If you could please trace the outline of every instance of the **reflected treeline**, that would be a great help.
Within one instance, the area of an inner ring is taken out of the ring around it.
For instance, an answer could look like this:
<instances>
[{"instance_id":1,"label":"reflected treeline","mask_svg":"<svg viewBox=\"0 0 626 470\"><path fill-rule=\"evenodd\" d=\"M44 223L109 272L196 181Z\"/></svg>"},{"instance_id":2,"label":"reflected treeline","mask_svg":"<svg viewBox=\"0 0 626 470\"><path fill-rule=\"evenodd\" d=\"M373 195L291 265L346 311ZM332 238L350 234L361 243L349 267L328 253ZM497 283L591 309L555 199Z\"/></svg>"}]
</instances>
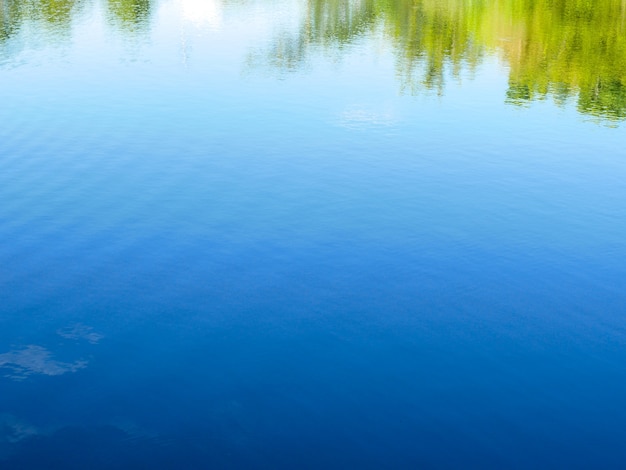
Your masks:
<instances>
[{"instance_id":1,"label":"reflected treeline","mask_svg":"<svg viewBox=\"0 0 626 470\"><path fill-rule=\"evenodd\" d=\"M345 46L350 44L372 30L380 17L380 3L376 0L363 0L356 2L341 0L316 1L307 2L307 12L300 30L297 34L283 34L274 39L270 48L261 60L266 61L279 69L294 70L302 66L306 61L312 49L324 46L330 51L340 50ZM257 62L259 58L251 56L251 63Z\"/></svg>"},{"instance_id":2,"label":"reflected treeline","mask_svg":"<svg viewBox=\"0 0 626 470\"><path fill-rule=\"evenodd\" d=\"M479 64L484 54L485 44L476 38L476 32L480 30L484 12L487 7L486 2L433 0L421 1L399 1L387 0L385 4L383 19L385 33L393 41L398 57L398 70L403 88L408 88L412 91L422 88L443 92L444 78L447 69L451 69L452 74L457 77L464 68L472 70Z\"/></svg>"},{"instance_id":3,"label":"reflected treeline","mask_svg":"<svg viewBox=\"0 0 626 470\"><path fill-rule=\"evenodd\" d=\"M131 31L135 31L144 30L148 28L153 5L153 0L107 0L107 10L110 21L114 23L124 30Z\"/></svg>"},{"instance_id":4,"label":"reflected treeline","mask_svg":"<svg viewBox=\"0 0 626 470\"><path fill-rule=\"evenodd\" d=\"M89 0L0 0L0 49L12 37L16 35L29 23L36 23L38 28L45 27L49 37L61 38L70 32L74 21ZM153 8L154 0L103 0L109 21L121 29L128 31L139 31L147 27Z\"/></svg>"},{"instance_id":5,"label":"reflected treeline","mask_svg":"<svg viewBox=\"0 0 626 470\"><path fill-rule=\"evenodd\" d=\"M32 21L36 21L44 27L49 30L60 36L68 33L71 29L72 20L75 15L81 8L83 4L83 0L0 0L0 43L4 42L17 33L23 26L25 22Z\"/></svg>"},{"instance_id":6,"label":"reflected treeline","mask_svg":"<svg viewBox=\"0 0 626 470\"><path fill-rule=\"evenodd\" d=\"M507 97L510 103L522 104L551 95L558 103L574 95L578 95L578 107L581 112L610 119L626 119L626 0L569 1L565 0L527 0L522 2L508 2L502 16L510 25L509 41L500 46L511 69ZM505 22L502 26L502 33L507 33Z\"/></svg>"},{"instance_id":7,"label":"reflected treeline","mask_svg":"<svg viewBox=\"0 0 626 470\"><path fill-rule=\"evenodd\" d=\"M279 34L268 50L262 54L261 61L283 70L297 69L303 66L312 52L319 49L340 56L347 46L374 34L393 46L397 60L397 71L402 89L412 92L430 89L442 94L446 77L475 69L488 53L497 53L509 67L510 73L506 101L516 105L526 105L534 100L552 98L559 104L576 98L580 112L606 119L619 120L626 118L626 0L301 0L306 1L304 16L296 33ZM49 37L62 38L71 32L73 21L85 8L86 4L102 6L110 23L124 32L131 34L147 31L157 0L0 0L0 54L9 53L20 46L9 42L30 23L37 23L36 30L45 29Z\"/></svg>"},{"instance_id":8,"label":"reflected treeline","mask_svg":"<svg viewBox=\"0 0 626 470\"><path fill-rule=\"evenodd\" d=\"M443 91L445 76L476 68L487 52L498 53L510 68L507 102L522 106L534 100L550 97L560 104L574 97L581 112L607 119L618 120L626 118L626 0L308 0L305 17L300 28L295 34L278 36L267 54L270 63L284 69L299 67L312 51L319 48L336 51L368 35L379 34L392 44L397 58L397 68L403 88L413 91L422 89Z\"/></svg>"}]
</instances>

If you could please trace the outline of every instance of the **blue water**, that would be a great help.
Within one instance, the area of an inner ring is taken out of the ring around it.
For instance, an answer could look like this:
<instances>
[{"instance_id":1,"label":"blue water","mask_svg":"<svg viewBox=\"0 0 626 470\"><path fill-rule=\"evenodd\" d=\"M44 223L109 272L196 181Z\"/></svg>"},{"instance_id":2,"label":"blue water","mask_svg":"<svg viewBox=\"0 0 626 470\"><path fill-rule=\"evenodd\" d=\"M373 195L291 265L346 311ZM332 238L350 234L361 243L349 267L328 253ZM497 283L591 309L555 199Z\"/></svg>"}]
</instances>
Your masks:
<instances>
[{"instance_id":1,"label":"blue water","mask_svg":"<svg viewBox=\"0 0 626 470\"><path fill-rule=\"evenodd\" d=\"M299 2L232 3L164 0L154 5L150 19L124 31L95 1L74 12L67 32L29 21L2 46L0 64L0 469L410 468L624 468L626 464L626 150L623 124L599 122L579 113L574 102L559 106L547 99L522 108L505 104L507 65L488 55L476 70L448 80L444 94L401 92L391 49L374 33L336 52L316 51L300 69L274 69L263 58L263 45L299 18Z\"/></svg>"}]
</instances>

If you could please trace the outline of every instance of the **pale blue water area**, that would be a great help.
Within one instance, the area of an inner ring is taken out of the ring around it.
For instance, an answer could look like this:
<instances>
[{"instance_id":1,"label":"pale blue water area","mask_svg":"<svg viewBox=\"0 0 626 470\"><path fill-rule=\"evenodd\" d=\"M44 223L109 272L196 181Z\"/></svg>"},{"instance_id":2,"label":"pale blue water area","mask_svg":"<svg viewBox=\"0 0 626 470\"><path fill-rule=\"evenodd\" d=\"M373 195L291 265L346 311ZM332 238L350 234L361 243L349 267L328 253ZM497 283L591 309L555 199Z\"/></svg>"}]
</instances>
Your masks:
<instances>
[{"instance_id":1,"label":"pale blue water area","mask_svg":"<svg viewBox=\"0 0 626 470\"><path fill-rule=\"evenodd\" d=\"M359 32L347 43L312 42L298 63L285 65L274 50L306 21L306 1L165 0L133 3L136 18L98 1L71 3L61 20L7 13L17 2L3 0L5 33L0 45L0 469L407 468L624 468L626 462L626 136L623 121L582 113L573 98L559 104L547 97L518 107L505 100L511 66L496 49L487 49L476 67L445 68L443 89L403 86L396 51L381 25Z\"/></svg>"}]
</instances>

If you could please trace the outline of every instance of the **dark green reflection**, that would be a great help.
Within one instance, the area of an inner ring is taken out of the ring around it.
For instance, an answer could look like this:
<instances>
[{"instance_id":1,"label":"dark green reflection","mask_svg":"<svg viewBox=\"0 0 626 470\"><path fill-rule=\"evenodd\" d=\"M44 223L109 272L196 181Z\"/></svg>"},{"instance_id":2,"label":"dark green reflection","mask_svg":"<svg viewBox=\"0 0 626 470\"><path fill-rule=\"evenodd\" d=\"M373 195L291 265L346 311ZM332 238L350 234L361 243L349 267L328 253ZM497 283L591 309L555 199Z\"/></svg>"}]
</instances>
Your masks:
<instances>
[{"instance_id":1,"label":"dark green reflection","mask_svg":"<svg viewBox=\"0 0 626 470\"><path fill-rule=\"evenodd\" d=\"M26 21L36 22L54 37L65 36L71 31L72 20L81 9L84 3L82 0L0 0L0 45L20 30Z\"/></svg>"},{"instance_id":2,"label":"dark green reflection","mask_svg":"<svg viewBox=\"0 0 626 470\"><path fill-rule=\"evenodd\" d=\"M33 22L37 24L37 29L45 28L47 39L65 36L70 33L73 21L83 8L86 0L0 0L0 47L21 30L27 22ZM144 31L148 29L154 0L105 0L105 8L110 22L122 30L128 32Z\"/></svg>"},{"instance_id":3,"label":"dark green reflection","mask_svg":"<svg viewBox=\"0 0 626 470\"><path fill-rule=\"evenodd\" d=\"M22 15L22 3L18 1L4 0L0 0L0 43L4 42L14 34L16 33L19 28L20 22L20 18Z\"/></svg>"},{"instance_id":4,"label":"dark green reflection","mask_svg":"<svg viewBox=\"0 0 626 470\"><path fill-rule=\"evenodd\" d=\"M402 88L414 91L422 89L443 91L446 72L458 75L461 70L472 70L484 57L486 52L498 53L510 68L509 87L506 97L507 103L525 105L534 100L552 97L558 104L575 97L580 112L610 120L626 119L626 2L618 0L309 0L306 14L298 34L279 36L269 51L270 62L279 67L292 68L304 63L311 50L320 47L336 51L366 35L381 31L385 39L393 44Z\"/></svg>"}]
</instances>

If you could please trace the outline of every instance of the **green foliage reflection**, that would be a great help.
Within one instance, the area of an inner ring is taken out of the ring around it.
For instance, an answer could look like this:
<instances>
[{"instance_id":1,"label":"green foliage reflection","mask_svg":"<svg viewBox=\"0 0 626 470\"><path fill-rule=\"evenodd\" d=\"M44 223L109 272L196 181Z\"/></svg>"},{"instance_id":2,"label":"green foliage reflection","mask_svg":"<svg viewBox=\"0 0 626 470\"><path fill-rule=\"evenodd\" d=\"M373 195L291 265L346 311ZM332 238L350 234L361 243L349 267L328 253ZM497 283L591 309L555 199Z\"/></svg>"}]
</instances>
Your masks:
<instances>
[{"instance_id":1,"label":"green foliage reflection","mask_svg":"<svg viewBox=\"0 0 626 470\"><path fill-rule=\"evenodd\" d=\"M606 120L626 120L626 0L304 0L306 4L304 16L295 34L279 34L263 57L275 67L288 70L301 67L314 49L340 56L347 47L364 38L374 35L392 45L396 58L398 78L404 91L431 90L444 93L446 77L475 69L488 54L497 54L509 68L509 84L505 99L510 104L524 106L533 101L550 98L560 104L574 99L580 112ZM17 34L27 22L35 22L57 38L67 35L77 14L89 0L0 0L0 54L9 51L16 45L2 49L9 39ZM110 23L127 34L147 30L156 0L101 0Z\"/></svg>"},{"instance_id":2,"label":"green foliage reflection","mask_svg":"<svg viewBox=\"0 0 626 470\"><path fill-rule=\"evenodd\" d=\"M18 32L25 21L34 21L39 23L48 30L58 36L62 36L70 31L73 18L76 12L82 8L83 0L0 0L0 44Z\"/></svg>"},{"instance_id":3,"label":"green foliage reflection","mask_svg":"<svg viewBox=\"0 0 626 470\"><path fill-rule=\"evenodd\" d=\"M124 30L135 31L147 27L152 8L152 4L151 0L107 0L107 9L111 20Z\"/></svg>"},{"instance_id":4,"label":"green foliage reflection","mask_svg":"<svg viewBox=\"0 0 626 470\"><path fill-rule=\"evenodd\" d=\"M32 22L37 23L38 28L45 27L49 37L60 37L70 32L73 20L84 5L84 0L0 0L0 46L22 29L25 23ZM105 0L107 14L111 22L123 30L132 32L147 28L154 0Z\"/></svg>"},{"instance_id":5,"label":"green foliage reflection","mask_svg":"<svg viewBox=\"0 0 626 470\"><path fill-rule=\"evenodd\" d=\"M498 53L510 68L509 86L506 101L516 105L525 105L533 100L551 97L559 104L575 97L581 112L605 119L618 120L626 118L626 0L308 0L306 16L298 33L293 36L281 36L270 50L271 62L280 67L294 67L304 62L310 50L318 47L339 49L365 35L380 31L393 45L397 59L397 67L403 88L412 90L429 89L442 93L447 70L458 76L461 70L472 70L481 62L486 52Z\"/></svg>"}]
</instances>

